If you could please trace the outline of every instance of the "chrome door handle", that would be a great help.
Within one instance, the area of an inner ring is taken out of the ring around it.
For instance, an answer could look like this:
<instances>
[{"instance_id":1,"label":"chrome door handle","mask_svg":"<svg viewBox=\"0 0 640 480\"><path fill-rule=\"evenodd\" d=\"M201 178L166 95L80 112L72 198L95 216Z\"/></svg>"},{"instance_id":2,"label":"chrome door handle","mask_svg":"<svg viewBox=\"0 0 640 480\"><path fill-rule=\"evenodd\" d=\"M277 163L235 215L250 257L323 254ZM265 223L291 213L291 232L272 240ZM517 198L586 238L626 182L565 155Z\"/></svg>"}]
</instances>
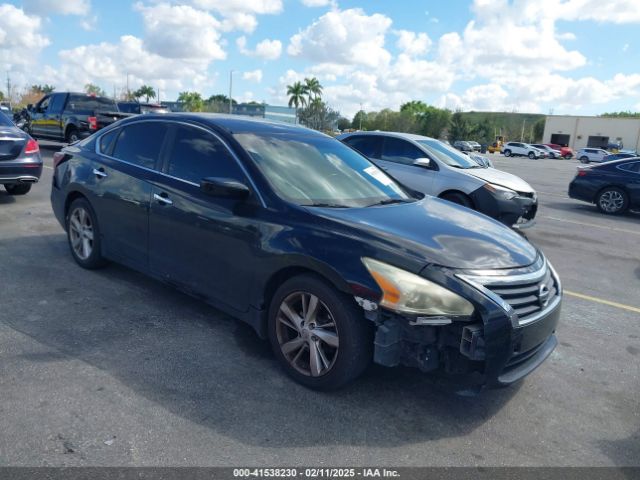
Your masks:
<instances>
[{"instance_id":1,"label":"chrome door handle","mask_svg":"<svg viewBox=\"0 0 640 480\"><path fill-rule=\"evenodd\" d=\"M101 178L107 177L108 176L106 172L105 173L103 169L93 169L93 174Z\"/></svg>"},{"instance_id":2,"label":"chrome door handle","mask_svg":"<svg viewBox=\"0 0 640 480\"><path fill-rule=\"evenodd\" d=\"M153 196L155 200L162 204L167 205L172 205L173 203L170 199L164 196L157 194L153 193L155 194Z\"/></svg>"}]
</instances>

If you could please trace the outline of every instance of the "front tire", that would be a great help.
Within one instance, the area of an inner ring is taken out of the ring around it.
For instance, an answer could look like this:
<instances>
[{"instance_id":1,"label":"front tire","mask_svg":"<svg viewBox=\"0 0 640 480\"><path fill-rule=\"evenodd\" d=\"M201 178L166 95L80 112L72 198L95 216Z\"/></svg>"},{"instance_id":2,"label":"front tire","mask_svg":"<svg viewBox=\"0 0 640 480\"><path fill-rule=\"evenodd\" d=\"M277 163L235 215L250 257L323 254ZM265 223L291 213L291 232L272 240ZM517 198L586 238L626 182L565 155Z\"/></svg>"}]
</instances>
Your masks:
<instances>
[{"instance_id":1,"label":"front tire","mask_svg":"<svg viewBox=\"0 0 640 480\"><path fill-rule=\"evenodd\" d=\"M331 390L339 388L355 380L371 363L373 342L372 327L364 317L361 310L352 298L340 292L320 278L310 274L306 274L291 278L280 286L274 295L269 309L268 330L269 338L273 352L286 373L299 383L313 389L324 390Z\"/></svg>"},{"instance_id":2,"label":"front tire","mask_svg":"<svg viewBox=\"0 0 640 480\"><path fill-rule=\"evenodd\" d=\"M531 159L535 159L535 153L533 152L529 152L528 157Z\"/></svg>"},{"instance_id":3,"label":"front tire","mask_svg":"<svg viewBox=\"0 0 640 480\"><path fill-rule=\"evenodd\" d=\"M504 152L504 156L506 157L510 157L511 155L511 151L509 150L505 150Z\"/></svg>"},{"instance_id":4,"label":"front tire","mask_svg":"<svg viewBox=\"0 0 640 480\"><path fill-rule=\"evenodd\" d=\"M83 198L78 198L71 203L66 220L67 234L69 246L74 260L82 267L86 269L95 269L103 267L107 263L101 253L101 242L99 226L95 213L88 201Z\"/></svg>"},{"instance_id":5,"label":"front tire","mask_svg":"<svg viewBox=\"0 0 640 480\"><path fill-rule=\"evenodd\" d=\"M611 215L619 215L627 210L629 203L628 195L621 189L614 187L607 187L600 192L596 200L596 204L599 210L603 213Z\"/></svg>"},{"instance_id":6,"label":"front tire","mask_svg":"<svg viewBox=\"0 0 640 480\"><path fill-rule=\"evenodd\" d=\"M473 209L473 205L471 201L465 194L456 192L452 192L446 194L441 197L444 200L460 205L464 207Z\"/></svg>"},{"instance_id":7,"label":"front tire","mask_svg":"<svg viewBox=\"0 0 640 480\"><path fill-rule=\"evenodd\" d=\"M31 189L32 185L30 184L8 184L4 186L8 194L13 196L24 195L28 193Z\"/></svg>"}]
</instances>

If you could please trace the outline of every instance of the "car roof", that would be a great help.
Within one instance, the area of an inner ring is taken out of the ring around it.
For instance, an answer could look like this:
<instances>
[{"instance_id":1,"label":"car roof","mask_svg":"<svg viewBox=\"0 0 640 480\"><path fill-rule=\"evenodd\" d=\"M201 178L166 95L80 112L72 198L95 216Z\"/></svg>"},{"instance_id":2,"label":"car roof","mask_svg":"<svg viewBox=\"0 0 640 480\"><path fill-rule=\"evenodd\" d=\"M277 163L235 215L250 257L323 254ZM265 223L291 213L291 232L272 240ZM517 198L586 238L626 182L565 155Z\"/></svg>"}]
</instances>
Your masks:
<instances>
[{"instance_id":1,"label":"car roof","mask_svg":"<svg viewBox=\"0 0 640 480\"><path fill-rule=\"evenodd\" d=\"M345 138L357 135L371 136L373 135L393 137L416 141L421 140L436 140L434 138L415 134L400 132L374 131L359 131L349 133L339 136L339 138Z\"/></svg>"},{"instance_id":2,"label":"car roof","mask_svg":"<svg viewBox=\"0 0 640 480\"><path fill-rule=\"evenodd\" d=\"M230 134L242 133L285 134L309 135L321 137L331 138L323 133L303 127L282 122L275 121L238 115L206 113L197 113L174 112L170 113L156 114L153 113L131 117L122 121L121 125L154 119L180 121L190 121L218 128L224 130Z\"/></svg>"}]
</instances>

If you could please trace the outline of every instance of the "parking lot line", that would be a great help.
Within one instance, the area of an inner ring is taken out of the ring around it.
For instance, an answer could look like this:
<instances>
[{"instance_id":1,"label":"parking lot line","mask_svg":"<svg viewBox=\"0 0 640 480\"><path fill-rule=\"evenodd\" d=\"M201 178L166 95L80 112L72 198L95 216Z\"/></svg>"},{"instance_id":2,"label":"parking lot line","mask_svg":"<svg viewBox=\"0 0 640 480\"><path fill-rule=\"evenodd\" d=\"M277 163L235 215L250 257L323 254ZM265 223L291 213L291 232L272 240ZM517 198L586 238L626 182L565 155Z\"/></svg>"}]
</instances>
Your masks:
<instances>
[{"instance_id":1,"label":"parking lot line","mask_svg":"<svg viewBox=\"0 0 640 480\"><path fill-rule=\"evenodd\" d=\"M52 167L45 165L43 167L48 169L53 170L53 167Z\"/></svg>"},{"instance_id":2,"label":"parking lot line","mask_svg":"<svg viewBox=\"0 0 640 480\"><path fill-rule=\"evenodd\" d=\"M606 305L636 313L640 313L640 308L619 303L583 294L570 291L564 290L564 294L567 295L585 300Z\"/></svg>"},{"instance_id":3,"label":"parking lot line","mask_svg":"<svg viewBox=\"0 0 640 480\"><path fill-rule=\"evenodd\" d=\"M538 195L554 196L556 197L568 199L569 197L566 195L548 192L537 191Z\"/></svg>"},{"instance_id":4,"label":"parking lot line","mask_svg":"<svg viewBox=\"0 0 640 480\"><path fill-rule=\"evenodd\" d=\"M548 216L540 216L543 218L563 222L580 225L603 229L607 230L628 233L638 235L640 235L640 231L636 231L607 226L599 225L577 221L574 221L566 219Z\"/></svg>"}]
</instances>

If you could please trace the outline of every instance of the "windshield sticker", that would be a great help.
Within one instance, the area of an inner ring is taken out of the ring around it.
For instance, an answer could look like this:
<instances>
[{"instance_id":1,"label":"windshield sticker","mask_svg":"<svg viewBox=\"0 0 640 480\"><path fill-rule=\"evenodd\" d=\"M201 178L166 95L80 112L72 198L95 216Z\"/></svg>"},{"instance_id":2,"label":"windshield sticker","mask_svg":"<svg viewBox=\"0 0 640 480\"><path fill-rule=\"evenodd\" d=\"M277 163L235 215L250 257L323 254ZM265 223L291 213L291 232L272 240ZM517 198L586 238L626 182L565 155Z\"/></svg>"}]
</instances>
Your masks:
<instances>
[{"instance_id":1,"label":"windshield sticker","mask_svg":"<svg viewBox=\"0 0 640 480\"><path fill-rule=\"evenodd\" d=\"M385 186L388 186L392 184L391 179L387 176L375 166L370 166L363 171L381 183Z\"/></svg>"}]
</instances>

